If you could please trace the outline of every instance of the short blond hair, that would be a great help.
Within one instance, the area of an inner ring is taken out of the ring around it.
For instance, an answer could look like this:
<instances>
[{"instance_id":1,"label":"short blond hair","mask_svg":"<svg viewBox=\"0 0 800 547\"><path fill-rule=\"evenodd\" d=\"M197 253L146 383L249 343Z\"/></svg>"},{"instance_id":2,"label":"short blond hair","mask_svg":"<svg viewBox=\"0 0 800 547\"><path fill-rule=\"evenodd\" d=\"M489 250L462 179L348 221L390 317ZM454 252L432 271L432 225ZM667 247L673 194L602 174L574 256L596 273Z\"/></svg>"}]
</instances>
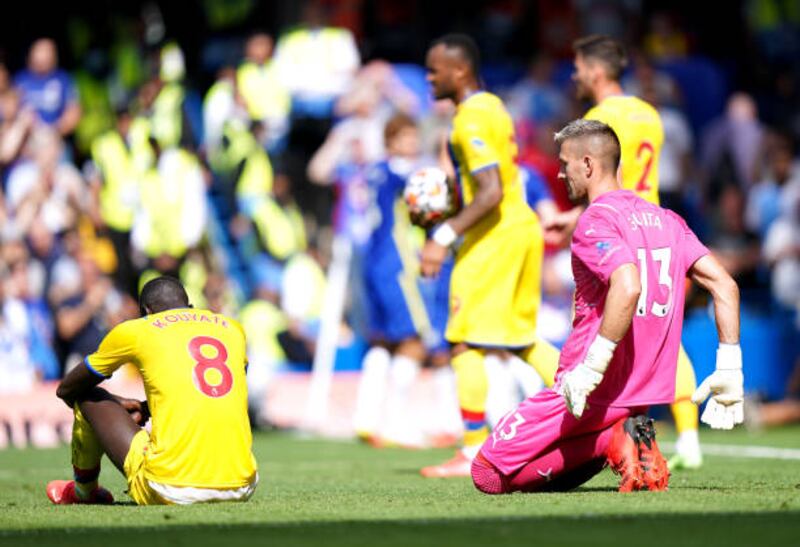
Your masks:
<instances>
[{"instance_id":1,"label":"short blond hair","mask_svg":"<svg viewBox=\"0 0 800 547\"><path fill-rule=\"evenodd\" d=\"M569 123L560 130L554 134L554 140L560 147L566 140L596 138L601 141L603 146L602 155L608 157L610 165L616 170L619 165L621 154L621 147L618 137L612 128L608 125L597 120L577 119Z\"/></svg>"}]
</instances>

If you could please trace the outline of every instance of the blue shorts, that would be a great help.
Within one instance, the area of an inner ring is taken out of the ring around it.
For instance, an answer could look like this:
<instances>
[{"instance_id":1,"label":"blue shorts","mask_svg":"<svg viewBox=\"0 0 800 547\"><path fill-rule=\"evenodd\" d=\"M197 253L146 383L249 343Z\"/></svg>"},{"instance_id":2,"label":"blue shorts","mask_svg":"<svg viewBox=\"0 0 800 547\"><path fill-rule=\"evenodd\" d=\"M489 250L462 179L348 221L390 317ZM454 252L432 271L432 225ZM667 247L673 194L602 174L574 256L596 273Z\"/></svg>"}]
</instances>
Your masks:
<instances>
[{"instance_id":1,"label":"blue shorts","mask_svg":"<svg viewBox=\"0 0 800 547\"><path fill-rule=\"evenodd\" d=\"M453 262L447 261L437 279L427 279L399 270L385 271L367 266L365 270L369 332L372 339L392 343L396 343L412 337L420 337L430 352L444 351L450 348L444 337L448 313L449 281Z\"/></svg>"}]
</instances>

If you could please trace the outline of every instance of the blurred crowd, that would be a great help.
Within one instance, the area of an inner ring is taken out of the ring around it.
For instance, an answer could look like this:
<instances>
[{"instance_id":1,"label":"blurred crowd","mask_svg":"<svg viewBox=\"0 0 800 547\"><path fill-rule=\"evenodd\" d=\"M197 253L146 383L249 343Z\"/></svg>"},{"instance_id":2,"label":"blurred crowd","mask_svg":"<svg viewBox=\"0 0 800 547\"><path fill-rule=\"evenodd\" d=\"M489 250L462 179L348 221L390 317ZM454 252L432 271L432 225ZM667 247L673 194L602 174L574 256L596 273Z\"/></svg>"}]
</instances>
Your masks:
<instances>
[{"instance_id":1,"label":"blurred crowd","mask_svg":"<svg viewBox=\"0 0 800 547\"><path fill-rule=\"evenodd\" d=\"M357 250L375 225L365 171L384 156L384 125L398 111L414 118L420 130L423 155L435 161L442 153L453 105L430 102L422 66L395 63L392 29L409 28L408 7L377 1L370 35L350 19L349 27L331 23L333 2L304 2L295 25L273 35L259 30L238 35L236 54L221 55L209 86L196 84L204 78L190 73L182 45L170 39L157 4L146 4L138 17L120 26L111 45L83 49L76 66L62 67L58 58L64 45L46 37L34 39L19 70L10 71L11 62L0 63L0 374L0 394L23 392L39 381L57 379L94 349L113 324L137 316L136 289L159 272L179 277L187 287L194 305L240 317L249 338L253 405L262 400L271 375L287 363L308 363L313 359L333 239L346 238ZM558 207L569 207L559 181L552 132L585 111L570 88L571 39L584 33L601 32L625 38L634 46L624 89L654 104L662 115L666 138L659 167L662 203L684 215L739 282L746 300L781 307L800 325L800 167L797 145L800 134L800 16L785 1L745 1L743 19L753 41L758 81L775 80L751 92L730 92L712 120L691 119L686 92L675 72L663 69L696 55L693 38L669 12L652 12L634 36L625 22L629 12L642 13L641 2L576 2L540 2L538 40L523 51L526 56L536 51L525 73L495 81L517 124L521 161L530 177L547 185ZM502 2L486 9L474 24L489 62L519 46L521 2ZM553 321L544 321L549 339L563 340L569 326L570 275L563 249L549 249L543 284ZM363 335L363 305L355 279L343 328L348 335Z\"/></svg>"}]
</instances>

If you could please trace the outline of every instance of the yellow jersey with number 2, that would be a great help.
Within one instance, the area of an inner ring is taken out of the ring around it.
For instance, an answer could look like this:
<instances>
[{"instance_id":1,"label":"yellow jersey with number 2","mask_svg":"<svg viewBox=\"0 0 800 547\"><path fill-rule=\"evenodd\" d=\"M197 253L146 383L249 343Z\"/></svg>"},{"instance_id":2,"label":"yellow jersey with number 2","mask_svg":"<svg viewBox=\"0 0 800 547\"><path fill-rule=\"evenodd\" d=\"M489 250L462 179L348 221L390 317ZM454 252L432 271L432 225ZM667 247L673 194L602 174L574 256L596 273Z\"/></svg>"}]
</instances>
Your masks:
<instances>
[{"instance_id":1,"label":"yellow jersey with number 2","mask_svg":"<svg viewBox=\"0 0 800 547\"><path fill-rule=\"evenodd\" d=\"M245 334L239 323L228 317L205 310L186 308L169 310L119 324L104 338L97 351L86 358L86 364L94 373L108 377L124 363L133 363L141 374L152 419L152 427L149 444L145 453L144 472L146 478L161 484L184 487L219 489L239 488L253 483L256 473L256 464L252 452L252 437L247 411Z\"/></svg>"},{"instance_id":2,"label":"yellow jersey with number 2","mask_svg":"<svg viewBox=\"0 0 800 547\"><path fill-rule=\"evenodd\" d=\"M610 126L618 136L621 146L621 183L624 188L633 191L640 197L654 204L659 204L658 189L658 172L660 152L664 139L663 127L660 116L655 108L648 103L634 96L626 95L615 95L606 98L587 112L584 118L600 121Z\"/></svg>"}]
</instances>

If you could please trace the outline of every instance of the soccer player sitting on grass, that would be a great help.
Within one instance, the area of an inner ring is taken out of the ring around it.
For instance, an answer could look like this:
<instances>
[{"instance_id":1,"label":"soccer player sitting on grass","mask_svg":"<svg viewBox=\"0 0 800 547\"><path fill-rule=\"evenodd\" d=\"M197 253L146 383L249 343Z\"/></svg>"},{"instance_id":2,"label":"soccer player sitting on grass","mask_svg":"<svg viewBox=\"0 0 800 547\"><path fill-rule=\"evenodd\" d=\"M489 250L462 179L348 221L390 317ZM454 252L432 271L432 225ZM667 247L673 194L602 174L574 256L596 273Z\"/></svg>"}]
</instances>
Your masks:
<instances>
[{"instance_id":1,"label":"soccer player sitting on grass","mask_svg":"<svg viewBox=\"0 0 800 547\"><path fill-rule=\"evenodd\" d=\"M256 463L251 451L252 439L247 410L245 336L239 324L228 317L205 310L191 309L184 287L172 277L159 277L147 283L140 294L141 318L120 323L106 336L97 350L71 371L60 383L56 394L75 412L72 440L72 459L75 481L54 480L47 485L46 494L54 504L92 503L105 504L114 502L111 493L98 485L101 458L104 453L126 477L130 496L138 505L181 504L215 501L245 501L252 496L258 481ZM96 386L126 362L135 364L143 379L147 402L118 397ZM151 434L141 427L152 417Z\"/></svg>"},{"instance_id":2,"label":"soccer player sitting on grass","mask_svg":"<svg viewBox=\"0 0 800 547\"><path fill-rule=\"evenodd\" d=\"M692 396L697 404L714 392L701 419L715 428L729 429L742 421L743 380L739 342L739 292L736 284L680 217L621 188L617 175L621 148L615 132L606 124L592 120L576 120L554 136L560 147L560 179L565 183L571 201L589 201L577 224L571 244L573 273L576 283L574 328L562 350L555 385L524 401L499 422L486 441L472 465L472 479L479 490L493 494L523 491L567 490L582 484L608 464L621 478L619 491L667 489L670 471L656 444L653 423L643 415L649 406L673 402L684 307L684 279L687 274L713 297L719 340L716 370Z\"/></svg>"}]
</instances>

